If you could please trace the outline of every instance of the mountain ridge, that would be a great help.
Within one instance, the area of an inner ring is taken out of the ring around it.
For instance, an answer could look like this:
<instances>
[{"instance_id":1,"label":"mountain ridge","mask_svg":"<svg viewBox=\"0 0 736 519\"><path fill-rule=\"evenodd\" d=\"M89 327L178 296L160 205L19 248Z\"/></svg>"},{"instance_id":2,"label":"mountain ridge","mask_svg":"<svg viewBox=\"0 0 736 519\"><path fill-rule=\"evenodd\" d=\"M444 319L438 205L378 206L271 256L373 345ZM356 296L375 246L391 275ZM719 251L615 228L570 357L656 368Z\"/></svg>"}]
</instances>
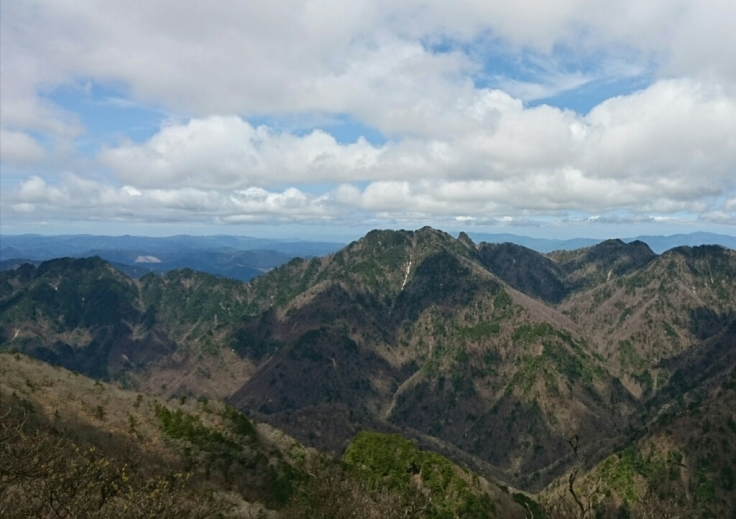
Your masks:
<instances>
[{"instance_id":1,"label":"mountain ridge","mask_svg":"<svg viewBox=\"0 0 736 519\"><path fill-rule=\"evenodd\" d=\"M511 243L523 246L545 254L561 250L573 250L590 247L606 240L604 239L581 238L565 239L537 238L505 233L497 234L469 232L470 236L477 242L498 243ZM679 246L696 246L714 244L736 249L736 236L700 231L690 233L681 233L670 235L642 235L620 239L627 243L634 241L642 241L648 244L657 255Z\"/></svg>"},{"instance_id":2,"label":"mountain ridge","mask_svg":"<svg viewBox=\"0 0 736 519\"><path fill-rule=\"evenodd\" d=\"M337 454L361 428L399 432L451 453L515 486L537 491L559 477L575 463L565 439L572 429L591 439L580 453L601 461L630 439L630 427L638 428L681 393L676 360L704 348L725 353L702 355L704 378L689 383L699 387L730 369L736 292L736 252L720 247L683 247L658 256L645 243L611 241L578 251L545 255L514 245L474 244L466 234L457 238L426 227L417 231L375 231L331 255L308 260L294 259L245 285L184 270L128 281L115 275L120 293L137 293L128 324L99 324L96 333L127 326L122 344L140 344L165 336L177 347L153 360L108 365L108 377L170 395L205 394L224 399L306 442ZM20 346L16 339L51 340L63 320L47 321L58 290L43 288L56 280L53 265L37 268L25 266L0 278L0 347ZM29 317L10 322L32 303L41 309L40 320L10 337ZM104 277L104 263L88 262L90 287ZM167 366L166 387L154 385ZM715 361L721 370L708 371Z\"/></svg>"}]
</instances>

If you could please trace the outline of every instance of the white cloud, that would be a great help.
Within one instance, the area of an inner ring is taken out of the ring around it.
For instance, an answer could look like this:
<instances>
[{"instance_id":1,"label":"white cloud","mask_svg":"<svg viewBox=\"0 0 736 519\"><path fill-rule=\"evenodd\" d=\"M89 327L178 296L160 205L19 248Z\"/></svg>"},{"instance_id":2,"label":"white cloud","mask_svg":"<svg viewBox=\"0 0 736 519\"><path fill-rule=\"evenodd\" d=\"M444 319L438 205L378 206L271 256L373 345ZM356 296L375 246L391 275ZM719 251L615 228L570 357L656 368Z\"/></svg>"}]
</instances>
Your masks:
<instances>
[{"instance_id":1,"label":"white cloud","mask_svg":"<svg viewBox=\"0 0 736 519\"><path fill-rule=\"evenodd\" d=\"M707 212L699 215L700 219L706 221L723 225L729 225L736 226L736 212L732 211L727 211L719 210L717 211Z\"/></svg>"},{"instance_id":2,"label":"white cloud","mask_svg":"<svg viewBox=\"0 0 736 519\"><path fill-rule=\"evenodd\" d=\"M131 143L104 151L100 157L101 162L115 171L121 180L128 184L139 187L156 187L187 186L199 188L233 189L256 185L266 185L281 182L309 183L326 181L359 179L374 166L381 152L362 139L353 144L341 145L330 135L318 129L300 138L287 133L276 133L263 126L255 128L238 117L211 117L204 119L194 119L185 124L167 126L142 145Z\"/></svg>"},{"instance_id":3,"label":"white cloud","mask_svg":"<svg viewBox=\"0 0 736 519\"><path fill-rule=\"evenodd\" d=\"M101 182L87 180L72 174L66 174L59 185L51 185L35 175L23 183L13 197L11 207L14 212L22 215L42 214L44 218L52 217L63 219L112 219L157 221L209 219L216 222L229 223L272 220L316 222L335 218L338 214L327 206L329 197L304 193L292 187L279 192L255 188L231 191L219 191L189 188L153 189L137 189L130 186L115 188Z\"/></svg>"},{"instance_id":4,"label":"white cloud","mask_svg":"<svg viewBox=\"0 0 736 519\"><path fill-rule=\"evenodd\" d=\"M54 184L39 172L3 196L3 207L30 216L38 211L98 218L211 219L221 222L268 221L319 221L355 218L507 218L520 222L540 214L561 217L572 210L602 216L629 211L634 219L686 211L720 223L733 221L736 185L736 41L736 3L722 0L648 2L584 0L463 1L313 0L214 4L188 0L173 2L86 0L66 1L2 2L0 21L0 93L3 164L28 164L46 159L49 154L31 135L38 131L53 143L54 152L72 147L83 130L78 116L42 99L59 84L89 81L122 85L132 99L109 99L117 105L140 101L178 112L184 122L168 122L146 142L126 142L106 149L93 161L63 166L73 171ZM638 76L652 63L656 67L654 84L639 92L606 100L584 115L547 106L525 107L523 100L538 99L588 83ZM320 128L301 136L246 122L278 117L326 117L344 115L385 133L389 141L375 146L363 139L344 145ZM536 75L522 79L498 73L495 89L479 89L474 80L488 76L484 63L494 51L487 42L499 41L509 54L529 52L539 59ZM556 56L566 52L567 63L600 62L591 70L568 68ZM314 195L308 184L334 185Z\"/></svg>"},{"instance_id":5,"label":"white cloud","mask_svg":"<svg viewBox=\"0 0 736 519\"><path fill-rule=\"evenodd\" d=\"M633 54L653 55L677 75L698 74L711 75L731 85L736 81L736 43L731 36L736 20L736 5L726 0L636 2L629 0L614 2L571 0L526 1L522 2L373 1L343 2L316 0L211 5L191 0L174 2L91 0L61 3L44 0L32 3L6 2L3 6L2 46L4 50L3 91L15 99L34 92L37 87L89 76L101 81L121 81L130 86L136 97L199 116L227 113L293 113L301 111L349 112L388 131L404 132L410 118L428 110L444 110L462 90L472 86L468 75L482 65L473 60L484 53L471 45L488 33L505 41L513 48L531 47L544 54L560 43L582 55L601 55L612 59ZM423 43L450 37L471 46L471 53L432 53Z\"/></svg>"},{"instance_id":6,"label":"white cloud","mask_svg":"<svg viewBox=\"0 0 736 519\"><path fill-rule=\"evenodd\" d=\"M704 78L713 77L732 88L736 82L736 63L733 58L736 53L736 41L733 37L732 28L736 22L736 4L727 0L681 1L676 0L645 3L632 0L615 2L586 2L582 18L585 24L598 28L597 37L601 39L601 44L622 44L660 57L664 65L663 73Z\"/></svg>"},{"instance_id":7,"label":"white cloud","mask_svg":"<svg viewBox=\"0 0 736 519\"><path fill-rule=\"evenodd\" d=\"M605 101L585 116L547 106L528 108L501 91L479 91L473 100L457 104L454 112L439 115L433 125L454 119L456 131L451 137L440 131L435 139L406 139L375 147L364 140L344 145L320 130L301 136L274 132L265 127L256 128L236 117L214 117L166 127L144 144L129 144L103 152L101 161L117 173L121 182L139 189L185 187L222 190L285 184L368 182L369 186L360 196L360 207L367 210L388 210L392 207L410 207L420 212L464 213L463 204L491 204L483 210L498 206L516 211L611 210L618 208L652 211L704 210L704 199L731 195L736 189L736 140L736 102L721 91L687 80L665 80L637 93ZM359 200L354 188L342 187L335 192L339 201Z\"/></svg>"},{"instance_id":8,"label":"white cloud","mask_svg":"<svg viewBox=\"0 0 736 519\"><path fill-rule=\"evenodd\" d=\"M27 133L7 130L4 128L0 128L0 160L6 163L13 164L25 164L39 162L45 158L46 152L39 142Z\"/></svg>"},{"instance_id":9,"label":"white cloud","mask_svg":"<svg viewBox=\"0 0 736 519\"><path fill-rule=\"evenodd\" d=\"M69 174L60 186L50 186L39 176L22 184L10 204L43 204L58 211L92 208L103 213L147 214L152 218L216 218L222 222L280 219L299 221L339 220L361 214L385 219L526 216L550 215L562 218L570 210L598 214L628 211L627 218L688 212L723 222L730 220L716 215L733 211L736 162L736 102L721 91L687 80L660 81L646 90L607 101L584 116L546 106L528 108L501 91L482 91L470 102L457 104L455 112L440 116L439 121L455 119L459 131L450 139L407 139L374 146L362 139L352 144L341 144L320 129L303 136L275 132L263 126L256 128L237 117L211 117L167 126L143 144L128 143L102 152L100 161L116 173L122 189ZM314 195L293 187L274 191L273 185L307 185L316 183L337 184L334 190ZM350 183L364 183L362 190Z\"/></svg>"}]
</instances>

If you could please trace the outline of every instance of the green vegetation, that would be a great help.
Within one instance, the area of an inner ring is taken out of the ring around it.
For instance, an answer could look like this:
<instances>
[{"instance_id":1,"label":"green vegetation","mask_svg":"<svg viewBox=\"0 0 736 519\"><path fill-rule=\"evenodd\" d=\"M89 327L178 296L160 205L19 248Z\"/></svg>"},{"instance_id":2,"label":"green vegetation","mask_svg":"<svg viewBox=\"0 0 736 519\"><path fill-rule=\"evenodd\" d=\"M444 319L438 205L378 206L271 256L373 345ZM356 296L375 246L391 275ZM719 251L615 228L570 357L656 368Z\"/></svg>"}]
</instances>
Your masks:
<instances>
[{"instance_id":1,"label":"green vegetation","mask_svg":"<svg viewBox=\"0 0 736 519\"><path fill-rule=\"evenodd\" d=\"M430 500L427 517L439 519L459 517L468 518L491 518L496 516L496 506L487 493L481 491L474 483L476 477L470 473L463 473L444 457L432 452L421 451L412 443L401 436L367 432L361 432L351 443L343 456L343 460L359 480L364 481L369 488L405 491L413 487L418 478L420 489L428 493Z\"/></svg>"},{"instance_id":2,"label":"green vegetation","mask_svg":"<svg viewBox=\"0 0 736 519\"><path fill-rule=\"evenodd\" d=\"M246 416L230 406L227 406L222 414L223 418L227 419L231 422L233 431L235 434L249 438L254 441L257 441L257 433L255 427L250 419L249 420Z\"/></svg>"},{"instance_id":3,"label":"green vegetation","mask_svg":"<svg viewBox=\"0 0 736 519\"><path fill-rule=\"evenodd\" d=\"M582 379L588 382L592 382L595 371L589 363L585 362L580 358L574 355L565 347L552 342L544 342L543 356L549 359L558 371L560 373L564 375L572 382Z\"/></svg>"},{"instance_id":4,"label":"green vegetation","mask_svg":"<svg viewBox=\"0 0 736 519\"><path fill-rule=\"evenodd\" d=\"M557 330L548 323L526 323L517 328L512 335L512 339L515 341L521 341L526 343L530 343L547 336L552 336L557 334Z\"/></svg>"},{"instance_id":5,"label":"green vegetation","mask_svg":"<svg viewBox=\"0 0 736 519\"><path fill-rule=\"evenodd\" d=\"M511 298L507 292L502 288L494 298L494 311L502 312L510 308L513 302Z\"/></svg>"},{"instance_id":6,"label":"green vegetation","mask_svg":"<svg viewBox=\"0 0 736 519\"><path fill-rule=\"evenodd\" d=\"M230 430L230 435L217 428L204 426L198 416L178 410L172 411L160 404L155 410L163 431L170 438L184 442L182 449L190 466L204 469L207 480L214 474L220 474L225 481L235 479L241 481L238 485L241 489L249 481L242 468L250 469L262 475L257 479L257 486L266 493L265 501L270 507L280 508L286 505L292 497L297 487L306 477L303 471L286 462L280 453L274 452L277 460L269 462L258 446L255 427L249 419L231 407L226 407L219 415L225 421L224 426Z\"/></svg>"},{"instance_id":7,"label":"green vegetation","mask_svg":"<svg viewBox=\"0 0 736 519\"><path fill-rule=\"evenodd\" d=\"M464 328L460 330L460 336L469 338L476 341L484 337L491 336L500 333L500 327L498 323L494 322L484 322L469 328Z\"/></svg>"},{"instance_id":8,"label":"green vegetation","mask_svg":"<svg viewBox=\"0 0 736 519\"><path fill-rule=\"evenodd\" d=\"M644 494L649 491L661 494L669 488L670 482L679 480L682 454L674 449L662 454L643 455L634 447L629 447L615 455L609 457L600 465L599 472L604 488L615 493L623 499L629 502L634 502ZM647 484L644 487L637 485L637 477Z\"/></svg>"},{"instance_id":9,"label":"green vegetation","mask_svg":"<svg viewBox=\"0 0 736 519\"><path fill-rule=\"evenodd\" d=\"M213 450L219 447L223 447L229 451L239 449L239 445L235 442L225 437L220 431L209 428L203 425L199 417L185 412L179 409L172 412L167 407L159 405L155 410L157 418L161 421L161 425L165 434L173 439L188 441L205 450Z\"/></svg>"},{"instance_id":10,"label":"green vegetation","mask_svg":"<svg viewBox=\"0 0 736 519\"><path fill-rule=\"evenodd\" d=\"M527 355L523 357L523 361L507 387L507 395L515 388L519 386L526 395L540 376L544 378L545 385L554 395L559 396L559 388L553 372L557 372L567 378L570 383L582 382L594 398L599 398L597 392L593 388L592 383L596 377L604 379L607 375L605 369L595 365L593 360L573 338L571 334L557 329L546 323L526 323L517 328L512 335L512 340L526 344L541 343L543 349L541 355L533 356Z\"/></svg>"},{"instance_id":11,"label":"green vegetation","mask_svg":"<svg viewBox=\"0 0 736 519\"><path fill-rule=\"evenodd\" d=\"M673 339L677 339L678 337L677 331L674 328L669 322L665 321L663 321L663 325L665 332L667 336Z\"/></svg>"},{"instance_id":12,"label":"green vegetation","mask_svg":"<svg viewBox=\"0 0 736 519\"><path fill-rule=\"evenodd\" d=\"M630 340L623 340L619 342L619 358L622 369L637 375L642 374L646 368L647 364L644 358L642 358Z\"/></svg>"}]
</instances>

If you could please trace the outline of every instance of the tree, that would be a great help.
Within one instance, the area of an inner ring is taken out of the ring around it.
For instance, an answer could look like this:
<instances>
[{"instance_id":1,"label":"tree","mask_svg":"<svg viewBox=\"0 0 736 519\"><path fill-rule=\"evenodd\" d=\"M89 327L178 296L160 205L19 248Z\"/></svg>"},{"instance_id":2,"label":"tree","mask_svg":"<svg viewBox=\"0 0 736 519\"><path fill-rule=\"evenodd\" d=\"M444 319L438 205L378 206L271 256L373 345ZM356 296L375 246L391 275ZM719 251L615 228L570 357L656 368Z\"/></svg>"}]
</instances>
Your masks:
<instances>
[{"instance_id":1,"label":"tree","mask_svg":"<svg viewBox=\"0 0 736 519\"><path fill-rule=\"evenodd\" d=\"M575 466L565 480L563 493L542 499L541 504L546 518L553 519L585 519L591 517L594 510L595 498L599 492L599 487L598 483L587 489L576 486L579 474L584 467L580 454L580 439L578 433L574 432L570 437L565 439L570 446L575 457ZM530 509L527 517L536 519Z\"/></svg>"},{"instance_id":2,"label":"tree","mask_svg":"<svg viewBox=\"0 0 736 519\"><path fill-rule=\"evenodd\" d=\"M366 483L357 481L344 467L338 464L315 460L306 468L311 476L297 491L289 506L284 511L282 517L286 519L394 519L425 518L431 500L412 484L402 491L386 488L370 489Z\"/></svg>"}]
</instances>

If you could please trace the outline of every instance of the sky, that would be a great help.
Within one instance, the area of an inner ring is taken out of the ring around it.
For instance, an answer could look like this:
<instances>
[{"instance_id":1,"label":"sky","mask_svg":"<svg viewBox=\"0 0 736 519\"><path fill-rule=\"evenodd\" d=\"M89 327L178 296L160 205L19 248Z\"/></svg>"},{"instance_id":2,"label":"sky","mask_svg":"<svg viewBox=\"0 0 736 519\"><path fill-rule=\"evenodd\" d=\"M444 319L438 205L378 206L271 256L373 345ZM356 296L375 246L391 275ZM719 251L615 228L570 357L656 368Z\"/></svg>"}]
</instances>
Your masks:
<instances>
[{"instance_id":1,"label":"sky","mask_svg":"<svg viewBox=\"0 0 736 519\"><path fill-rule=\"evenodd\" d=\"M0 234L231 234L279 237L350 237L374 228L416 228L428 225L443 229L556 238L589 237L602 238L703 231L736 235L736 2L729 0L515 0L395 0L230 2L111 0L15 0L0 3Z\"/></svg>"}]
</instances>

